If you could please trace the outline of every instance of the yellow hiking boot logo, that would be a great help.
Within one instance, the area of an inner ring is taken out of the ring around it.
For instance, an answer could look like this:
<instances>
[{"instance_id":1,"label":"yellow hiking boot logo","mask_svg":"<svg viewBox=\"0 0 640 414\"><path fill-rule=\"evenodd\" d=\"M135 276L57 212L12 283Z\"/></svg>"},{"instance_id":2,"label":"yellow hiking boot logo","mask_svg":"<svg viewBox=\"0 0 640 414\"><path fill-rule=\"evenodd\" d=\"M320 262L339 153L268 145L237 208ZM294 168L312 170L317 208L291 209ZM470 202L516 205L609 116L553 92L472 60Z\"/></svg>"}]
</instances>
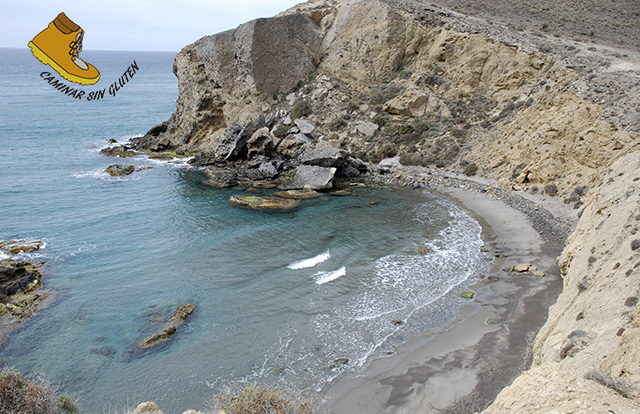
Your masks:
<instances>
[{"instance_id":1,"label":"yellow hiking boot logo","mask_svg":"<svg viewBox=\"0 0 640 414\"><path fill-rule=\"evenodd\" d=\"M28 44L34 56L44 64L49 65L63 77L69 81L84 85L91 85L97 83L100 78L100 73L96 68L79 57L82 47L84 32L81 28L67 17L64 13L60 13L45 29L33 38Z\"/></svg>"}]
</instances>

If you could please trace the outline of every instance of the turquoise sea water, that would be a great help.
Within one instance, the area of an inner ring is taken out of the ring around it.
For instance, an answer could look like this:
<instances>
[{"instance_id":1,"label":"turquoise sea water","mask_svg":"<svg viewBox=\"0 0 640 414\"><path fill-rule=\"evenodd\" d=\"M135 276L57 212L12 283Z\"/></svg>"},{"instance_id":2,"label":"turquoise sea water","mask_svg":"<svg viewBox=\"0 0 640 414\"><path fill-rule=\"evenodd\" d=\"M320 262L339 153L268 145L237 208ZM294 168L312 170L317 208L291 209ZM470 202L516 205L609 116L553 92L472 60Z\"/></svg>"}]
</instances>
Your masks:
<instances>
[{"instance_id":1,"label":"turquoise sea water","mask_svg":"<svg viewBox=\"0 0 640 414\"><path fill-rule=\"evenodd\" d=\"M229 206L229 195L242 193L242 189L213 189L203 185L203 174L181 162L154 161L144 157L122 160L99 155L109 139L124 141L169 118L174 109L178 85L171 71L172 53L118 52L83 52L83 58L101 70L101 81L86 91L108 88L135 59L140 71L115 95L93 102L70 98L51 87L39 74L49 70L25 50L0 49L0 240L20 238L45 240L46 247L26 258L45 261L45 286L57 293L54 304L29 321L0 348L0 359L24 371L42 371L64 391L78 395L84 413L102 413L153 400L167 413L203 408L214 391L225 385L245 381L269 384L282 382L317 391L346 373L361 372L371 360L392 352L395 346L452 318L463 303L459 293L475 281L488 265L481 252L480 227L470 216L437 195L399 188L355 189L352 196L307 200L301 209L288 213L258 213ZM196 311L171 341L150 351L140 351L135 344L161 326L179 306L193 303ZM103 172L108 165L125 162L146 168L124 178L113 178ZM429 253L417 253L425 245Z\"/></svg>"}]
</instances>

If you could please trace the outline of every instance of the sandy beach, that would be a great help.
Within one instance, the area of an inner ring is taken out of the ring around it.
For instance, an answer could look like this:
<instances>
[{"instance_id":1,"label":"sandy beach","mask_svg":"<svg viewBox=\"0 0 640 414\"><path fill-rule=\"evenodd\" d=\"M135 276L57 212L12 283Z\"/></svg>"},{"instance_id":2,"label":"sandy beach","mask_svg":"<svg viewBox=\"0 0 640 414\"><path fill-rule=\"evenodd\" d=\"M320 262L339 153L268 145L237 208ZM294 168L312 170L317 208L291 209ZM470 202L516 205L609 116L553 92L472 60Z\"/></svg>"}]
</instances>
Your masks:
<instances>
[{"instance_id":1,"label":"sandy beach","mask_svg":"<svg viewBox=\"0 0 640 414\"><path fill-rule=\"evenodd\" d=\"M488 405L502 389L530 364L532 342L537 332L546 320L548 308L556 300L562 286L556 259L563 246L543 231L535 231L531 217L513 208L490 192L465 190L449 186L439 187L438 191L472 214L482 227L482 236L486 246L494 256L491 272L471 289L476 295L459 313L455 319L434 331L425 333L398 347L393 355L373 361L365 373L335 382L325 392L327 408L331 413L431 413L455 404L480 411ZM545 277L535 276L532 272L518 273L507 270L520 263L531 263L544 273ZM544 212L543 208L533 210Z\"/></svg>"}]
</instances>

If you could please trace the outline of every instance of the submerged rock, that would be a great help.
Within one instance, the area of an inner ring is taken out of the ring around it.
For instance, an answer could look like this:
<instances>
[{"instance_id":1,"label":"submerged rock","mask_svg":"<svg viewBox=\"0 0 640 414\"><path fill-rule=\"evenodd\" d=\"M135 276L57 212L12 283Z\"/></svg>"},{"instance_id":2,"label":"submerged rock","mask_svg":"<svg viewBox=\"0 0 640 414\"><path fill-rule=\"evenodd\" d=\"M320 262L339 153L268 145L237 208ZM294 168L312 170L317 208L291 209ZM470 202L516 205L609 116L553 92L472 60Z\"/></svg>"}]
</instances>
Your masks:
<instances>
[{"instance_id":1,"label":"submerged rock","mask_svg":"<svg viewBox=\"0 0 640 414\"><path fill-rule=\"evenodd\" d=\"M117 165L112 165L106 168L105 170L109 175L114 176L122 176L131 174L135 171L135 167L132 165L125 165L115 164Z\"/></svg>"},{"instance_id":2,"label":"submerged rock","mask_svg":"<svg viewBox=\"0 0 640 414\"><path fill-rule=\"evenodd\" d=\"M233 205L259 210L290 210L296 208L299 204L299 202L295 200L272 196L245 196L239 195L230 197L230 203Z\"/></svg>"},{"instance_id":3,"label":"submerged rock","mask_svg":"<svg viewBox=\"0 0 640 414\"><path fill-rule=\"evenodd\" d=\"M179 307L174 315L161 329L161 330L151 335L140 342L139 346L142 348L151 348L161 343L168 341L177 331L177 330L193 312L194 306L193 304L183 306Z\"/></svg>"}]
</instances>

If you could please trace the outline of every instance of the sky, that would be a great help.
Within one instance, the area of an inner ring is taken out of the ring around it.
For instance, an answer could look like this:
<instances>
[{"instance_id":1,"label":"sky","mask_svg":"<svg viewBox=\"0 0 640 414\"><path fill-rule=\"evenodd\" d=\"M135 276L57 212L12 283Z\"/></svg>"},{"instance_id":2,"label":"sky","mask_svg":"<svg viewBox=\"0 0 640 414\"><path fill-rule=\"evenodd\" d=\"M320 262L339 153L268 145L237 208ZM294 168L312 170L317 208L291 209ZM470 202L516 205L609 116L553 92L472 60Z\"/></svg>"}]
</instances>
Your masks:
<instances>
[{"instance_id":1,"label":"sky","mask_svg":"<svg viewBox=\"0 0 640 414\"><path fill-rule=\"evenodd\" d=\"M204 36L234 28L243 23L259 17L270 17L299 3L304 0L139 0L83 0L1 0L0 25L0 47L26 48L29 41L47 26L60 12L64 12L70 19L84 30L83 49L90 50L179 51L185 46Z\"/></svg>"}]
</instances>

